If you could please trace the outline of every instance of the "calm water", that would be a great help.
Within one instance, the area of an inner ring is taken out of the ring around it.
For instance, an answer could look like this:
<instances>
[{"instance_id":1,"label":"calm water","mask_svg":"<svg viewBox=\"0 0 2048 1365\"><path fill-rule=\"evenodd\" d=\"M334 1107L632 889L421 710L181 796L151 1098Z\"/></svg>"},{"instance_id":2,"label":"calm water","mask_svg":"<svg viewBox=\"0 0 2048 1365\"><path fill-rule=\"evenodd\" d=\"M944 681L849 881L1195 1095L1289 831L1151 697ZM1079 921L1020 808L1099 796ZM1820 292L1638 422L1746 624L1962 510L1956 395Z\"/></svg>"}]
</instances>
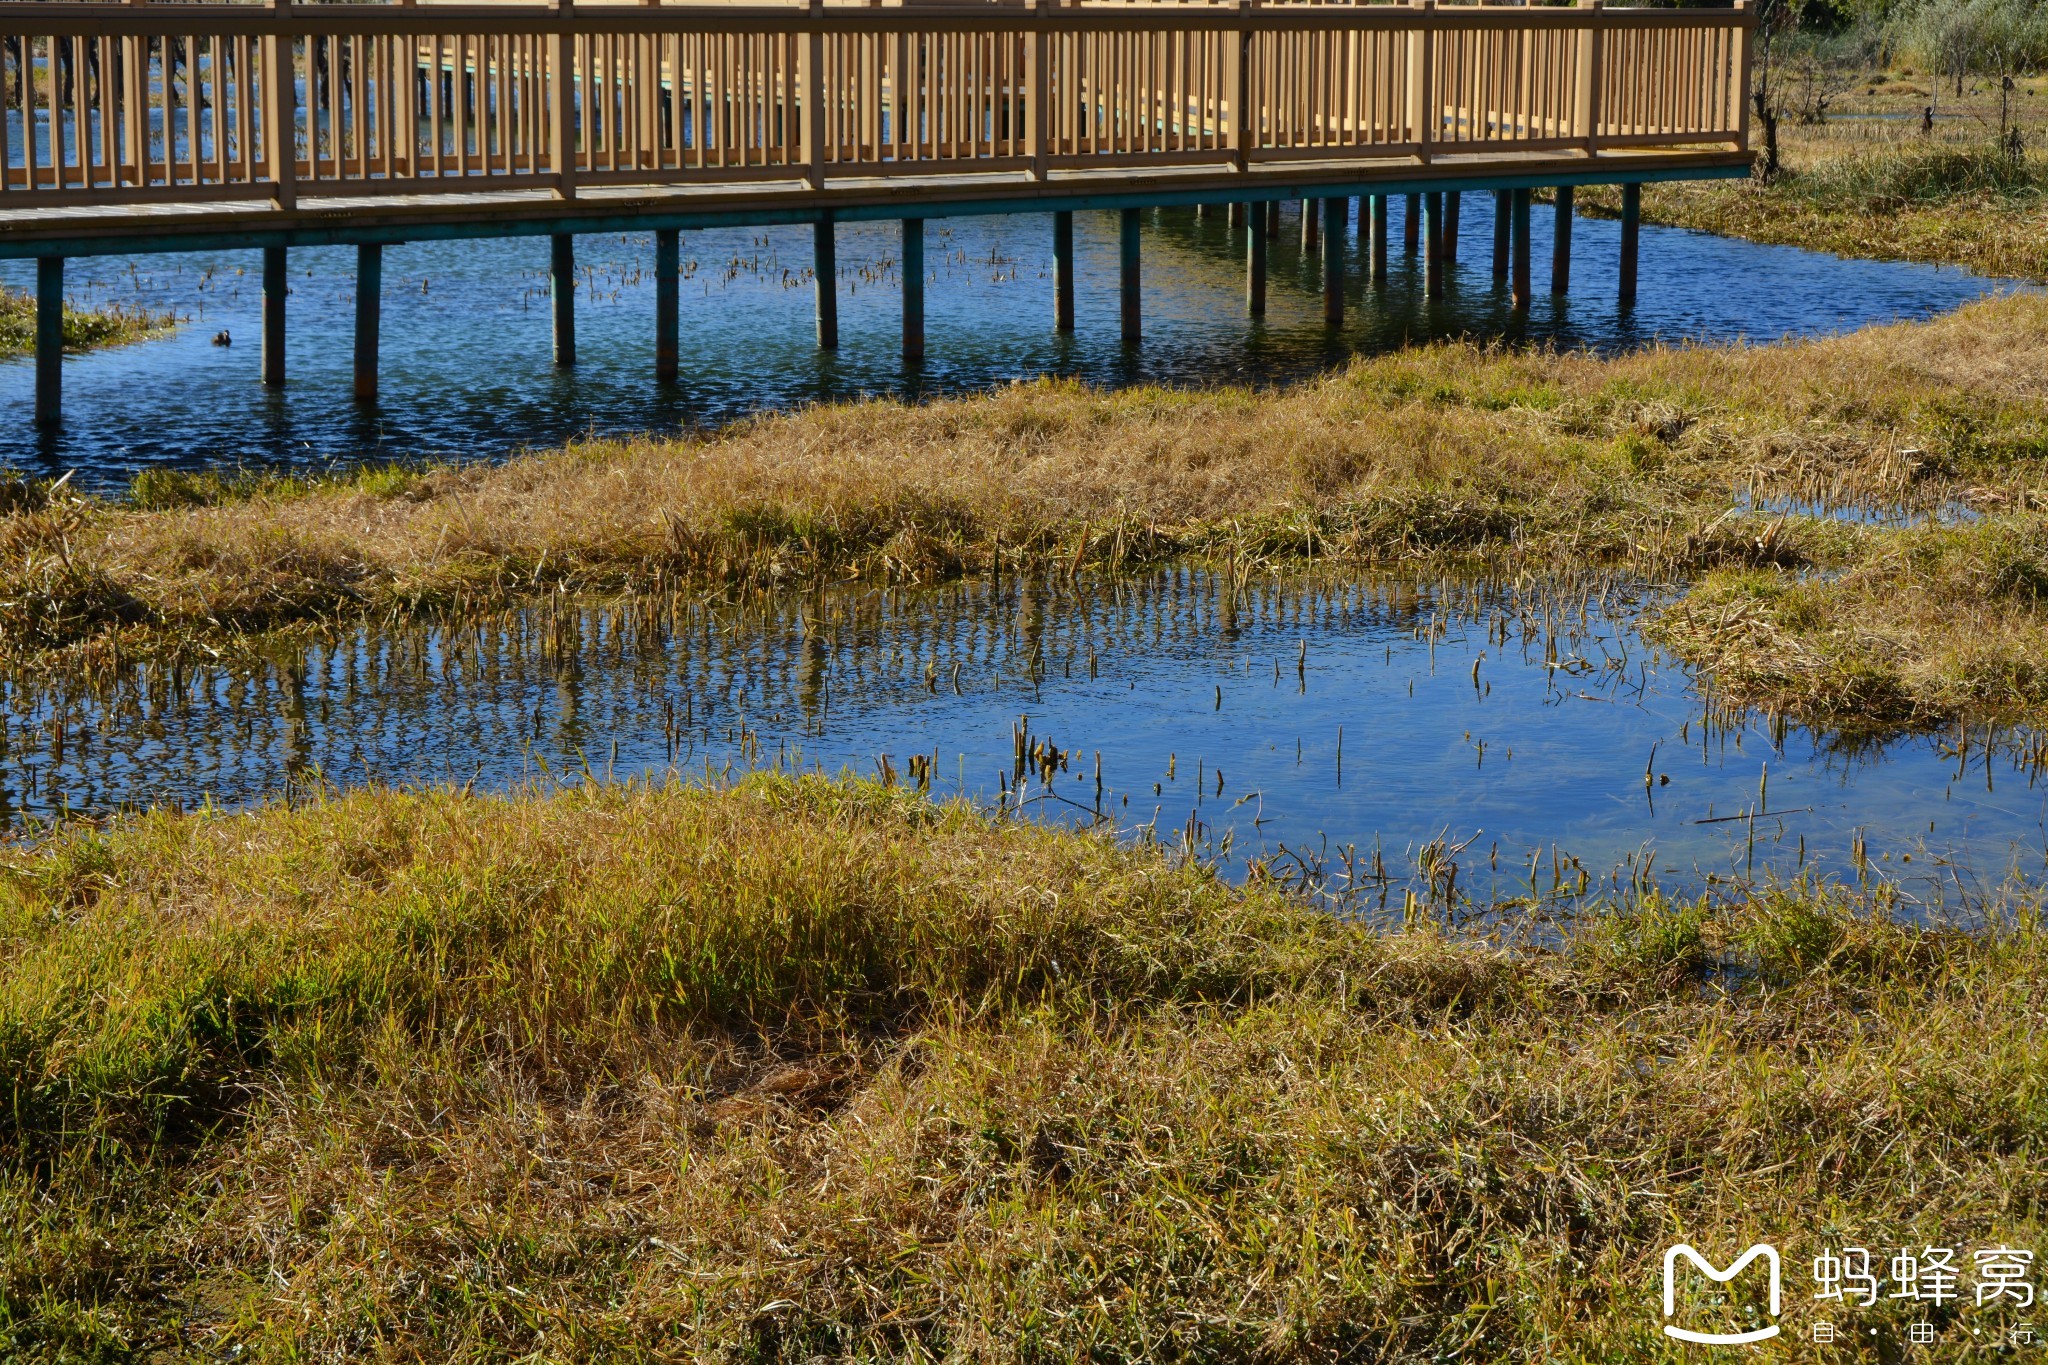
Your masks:
<instances>
[{"instance_id":1,"label":"calm water","mask_svg":"<svg viewBox=\"0 0 2048 1365\"><path fill-rule=\"evenodd\" d=\"M726 604L681 600L610 611L557 604L466 629L362 636L278 660L259 676L138 674L108 699L7 693L0 793L8 818L137 803L248 802L315 782L462 782L499 790L530 780L720 773L762 766L911 775L913 754L932 757L933 789L1035 817L1114 828L1244 867L1250 857L1375 906L1430 876L1457 895L1569 897L1651 875L1676 888L1767 873L1897 878L1913 904L1946 907L2015 875L2038 878L2048 855L2048 787L2037 783L2038 736L1947 733L1851 747L1750 716L1713 715L1682 670L1646 648L1632 627L1660 590L1609 577L1555 585L1321 576L1245 581L1180 569L1124 582L1008 582L909 592L843 591ZM1019 731L1068 754L1056 772L1017 759Z\"/></svg>"},{"instance_id":2,"label":"calm water","mask_svg":"<svg viewBox=\"0 0 2048 1365\"><path fill-rule=\"evenodd\" d=\"M22 418L0 426L0 464L45 472L76 468L80 485L110 488L148 464L293 464L424 455L489 458L585 432L661 431L724 421L749 412L858 393L968 391L1039 373L1072 374L1100 384L1270 382L1310 375L1352 354L1455 333L1615 351L1662 338L1775 338L1932 314L2008 285L1951 269L1849 260L1668 229L1644 228L1640 304L1626 313L1616 307L1617 224L1584 218L1575 223L1574 294L1560 301L1547 293L1550 210L1535 209L1537 305L1518 321L1490 279L1491 199L1467 196L1459 264L1447 299L1431 307L1422 297L1419 259L1400 250L1398 198L1391 279L1382 290L1365 287L1352 236L1348 322L1334 334L1322 325L1316 261L1301 256L1297 212L1289 207L1273 254L1270 316L1256 326L1242 316L1242 259L1221 215L1162 210L1145 223L1145 341L1128 350L1117 335L1114 217L1077 217L1079 332L1065 339L1051 331L1050 219L1043 215L934 221L927 229L929 358L912 374L900 362L897 230L891 223L841 228L842 347L833 355L814 347L807 227L686 234L682 383L664 389L652 380L652 243L646 236L579 238L579 367L565 375L550 365L545 239L407 245L386 250L381 404L366 412L349 398L354 252L344 247L293 252L288 385L280 396L258 385L259 254L255 252L76 260L67 279L74 298L171 310L190 321L173 339L66 361L64 428L42 437L27 422L33 375L26 360L0 364L0 406ZM31 264L0 261L0 282L30 284Z\"/></svg>"}]
</instances>

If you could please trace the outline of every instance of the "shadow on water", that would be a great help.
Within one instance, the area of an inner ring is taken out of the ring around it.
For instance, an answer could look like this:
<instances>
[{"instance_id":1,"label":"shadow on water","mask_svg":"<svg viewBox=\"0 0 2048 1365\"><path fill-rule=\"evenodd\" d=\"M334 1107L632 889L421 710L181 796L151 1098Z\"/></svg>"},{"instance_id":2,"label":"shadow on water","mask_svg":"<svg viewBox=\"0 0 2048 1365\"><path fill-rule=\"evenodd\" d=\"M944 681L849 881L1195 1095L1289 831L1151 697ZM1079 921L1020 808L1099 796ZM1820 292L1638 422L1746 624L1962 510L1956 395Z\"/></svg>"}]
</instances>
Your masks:
<instances>
[{"instance_id":1,"label":"shadow on water","mask_svg":"<svg viewBox=\"0 0 2048 1365\"><path fill-rule=\"evenodd\" d=\"M724 600L677 598L594 607L565 600L467 626L358 634L242 672L139 669L94 696L8 689L0 786L9 819L144 804L242 803L326 784L458 782L501 791L529 780L728 774L757 766L886 774L1001 811L1156 840L1244 875L1255 866L1363 909L1397 908L1415 890L1436 903L1526 896L1543 903L1625 892L1641 882L1688 889L1764 875L1883 876L1931 915L2015 877L2038 879L2048 857L2042 735L1965 733L1853 744L1717 707L1634 632L1663 590L1614 576L1518 583L1310 573L1279 577L1181 568L1123 580L1038 578L915 590L847 589Z\"/></svg>"},{"instance_id":2,"label":"shadow on water","mask_svg":"<svg viewBox=\"0 0 2048 1365\"><path fill-rule=\"evenodd\" d=\"M261 276L257 252L78 259L66 279L76 303L116 301L190 319L174 338L67 360L63 428L40 436L26 420L0 427L0 463L49 472L77 467L79 486L107 489L146 465L295 465L431 455L486 459L589 432L677 431L813 401L877 393L919 395L979 390L1023 376L1056 373L1103 385L1269 383L1309 377L1349 358L1433 337L1466 336L1617 352L1662 339L1778 338L1931 314L2012 285L1945 268L1852 260L1662 228L1644 228L1640 304L1617 307L1618 224L1584 217L1574 224L1573 295L1549 294L1550 209L1535 210L1536 304L1519 319L1491 278L1492 199L1465 196L1460 252L1446 300L1425 300L1419 258L1401 250L1401 200L1395 199L1390 278L1378 287L1364 281L1355 224L1347 238L1348 320L1340 330L1323 325L1317 260L1301 250L1298 211L1290 205L1272 249L1269 314L1257 323L1242 314L1242 233L1232 234L1221 211L1161 210L1145 218L1143 344L1126 348L1117 333L1115 217L1077 215L1078 332L1065 338L1052 331L1051 226L1046 214L933 221L927 235L929 356L911 371L900 360L897 228L889 223L840 228L841 348L826 354L813 345L808 228L706 231L684 237L682 383L654 382L652 242L646 235L579 238L578 367L565 373L550 364L545 239L421 243L386 249L380 404L364 409L349 398L354 254L349 248L307 248L291 253L289 383L280 394L257 383ZM32 397L32 366L0 363L0 402L25 415ZM0 261L0 283L30 285L32 263Z\"/></svg>"}]
</instances>

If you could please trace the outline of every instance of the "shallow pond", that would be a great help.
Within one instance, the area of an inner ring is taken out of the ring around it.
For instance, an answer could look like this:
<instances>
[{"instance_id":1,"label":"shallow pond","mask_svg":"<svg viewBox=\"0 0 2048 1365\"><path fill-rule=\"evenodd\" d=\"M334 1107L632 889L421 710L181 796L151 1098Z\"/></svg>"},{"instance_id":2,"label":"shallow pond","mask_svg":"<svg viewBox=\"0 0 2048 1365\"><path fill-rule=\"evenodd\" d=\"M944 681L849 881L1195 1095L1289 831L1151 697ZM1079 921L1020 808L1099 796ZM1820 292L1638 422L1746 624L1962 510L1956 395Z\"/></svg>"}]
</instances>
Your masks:
<instances>
[{"instance_id":1,"label":"shallow pond","mask_svg":"<svg viewBox=\"0 0 2048 1365\"><path fill-rule=\"evenodd\" d=\"M1307 573L1278 577L1180 569L1121 581L1036 579L923 590L842 589L729 603L677 599L606 609L563 603L508 614L479 627L352 637L248 674L139 672L99 700L8 692L0 791L9 818L135 803L246 802L316 784L470 782L491 790L536 781L738 771L753 766L891 773L911 783L929 755L932 790L1041 819L1098 824L1216 858L1240 875L1253 858L1342 898L1378 906L1434 881L1438 897L1570 899L1652 877L1671 888L1760 875L1886 876L1931 912L2017 876L2039 878L2048 855L2048 788L2036 782L2043 742L2032 733L1968 733L1849 745L1714 707L1633 629L1662 591L1621 579L1518 584ZM1044 743L1067 755L1046 769L1028 752Z\"/></svg>"},{"instance_id":2,"label":"shallow pond","mask_svg":"<svg viewBox=\"0 0 2048 1365\"><path fill-rule=\"evenodd\" d=\"M1401 251L1402 200L1395 199L1391 276L1383 288L1364 284L1353 226L1347 323L1335 332L1322 325L1317 262L1301 252L1297 208L1289 206L1273 251L1270 314L1256 325L1242 314L1242 235L1232 236L1221 212L1157 211L1144 222L1144 343L1127 349L1117 334L1115 217L1078 214L1078 332L1063 339L1051 330L1051 222L1045 214L934 221L927 230L929 357L913 372L901 362L895 225L845 225L839 243L842 347L831 355L813 345L808 228L708 231L684 236L682 383L658 386L652 375L652 239L646 236L579 238L579 362L571 374L550 364L545 238L416 244L386 250L381 402L362 409L349 397L354 251L341 247L293 252L288 386L276 394L257 384L261 273L256 251L75 260L66 279L74 299L172 311L189 320L174 338L67 360L63 428L39 435L25 419L0 425L0 464L47 472L76 468L81 487L116 488L145 465L300 464L424 455L487 458L585 433L675 430L811 401L871 392L922 393L974 390L1039 372L1078 376L1099 384L1273 382L1312 375L1358 352L1383 350L1431 336L1462 335L1617 351L1660 339L1776 338L1933 314L2011 284L1938 267L1859 261L1651 226L1642 230L1640 303L1616 307L1617 223L1578 219L1571 296L1548 294L1551 209L1535 208L1536 306L1519 320L1491 278L1491 197L1465 196L1459 262L1443 302L1423 299L1420 258ZM0 405L25 416L32 398L30 363L0 362ZM27 287L33 265L0 261L0 282Z\"/></svg>"}]
</instances>

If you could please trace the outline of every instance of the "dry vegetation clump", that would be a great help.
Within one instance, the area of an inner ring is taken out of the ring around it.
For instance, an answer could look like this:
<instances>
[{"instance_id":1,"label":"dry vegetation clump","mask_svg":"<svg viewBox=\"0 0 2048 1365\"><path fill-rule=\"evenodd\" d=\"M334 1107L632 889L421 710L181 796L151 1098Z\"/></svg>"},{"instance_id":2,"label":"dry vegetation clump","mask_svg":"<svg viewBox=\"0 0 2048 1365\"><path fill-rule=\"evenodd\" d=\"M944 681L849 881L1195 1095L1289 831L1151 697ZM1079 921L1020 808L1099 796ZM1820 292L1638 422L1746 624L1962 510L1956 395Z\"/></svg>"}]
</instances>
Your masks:
<instances>
[{"instance_id":1,"label":"dry vegetation clump","mask_svg":"<svg viewBox=\"0 0 2048 1365\"><path fill-rule=\"evenodd\" d=\"M1386 936L1094 837L1002 824L875 786L761 776L729 789L636 786L490 798L374 790L240 815L149 816L12 855L0 899L0 1352L9 1358L804 1359L1516 1358L1682 1359L1656 1331L1657 1256L1674 1233L1730 1248L1770 1234L1795 1266L1821 1236L1878 1245L2037 1243L2045 1104L2031 1027L2047 963L2029 911L1970 935L1894 924L1884 896L1797 886L1721 906L1646 901L1596 919L1560 947L1517 954L1423 929ZM1814 1306L1788 1293L1790 1332Z\"/></svg>"},{"instance_id":2,"label":"dry vegetation clump","mask_svg":"<svg viewBox=\"0 0 2048 1365\"><path fill-rule=\"evenodd\" d=\"M764 418L701 439L594 441L492 467L389 469L307 482L266 476L152 474L125 505L65 496L18 499L24 510L0 524L0 648L15 667L100 667L148 651L215 648L253 631L485 609L541 594L800 584L851 576L914 583L1005 567L1121 568L1186 554L1389 562L1459 559L1511 571L1593 563L1682 576L1718 566L1843 567L1881 543L1825 518L1740 515L1737 492L1857 505L1927 506L1962 498L1994 510L2031 507L2047 437L2039 375L2048 372L2048 300L2014 296L1942 319L1807 343L1661 350L1612 360L1443 344L1363 360L1325 380L1276 392L1139 390L1109 393L1049 380L920 406L874 400Z\"/></svg>"},{"instance_id":3,"label":"dry vegetation clump","mask_svg":"<svg viewBox=\"0 0 2048 1365\"><path fill-rule=\"evenodd\" d=\"M175 325L172 317L113 305L89 310L64 309L62 326L65 351L78 351L125 344L165 334ZM35 301L32 296L0 286L0 360L33 354L35 333Z\"/></svg>"}]
</instances>

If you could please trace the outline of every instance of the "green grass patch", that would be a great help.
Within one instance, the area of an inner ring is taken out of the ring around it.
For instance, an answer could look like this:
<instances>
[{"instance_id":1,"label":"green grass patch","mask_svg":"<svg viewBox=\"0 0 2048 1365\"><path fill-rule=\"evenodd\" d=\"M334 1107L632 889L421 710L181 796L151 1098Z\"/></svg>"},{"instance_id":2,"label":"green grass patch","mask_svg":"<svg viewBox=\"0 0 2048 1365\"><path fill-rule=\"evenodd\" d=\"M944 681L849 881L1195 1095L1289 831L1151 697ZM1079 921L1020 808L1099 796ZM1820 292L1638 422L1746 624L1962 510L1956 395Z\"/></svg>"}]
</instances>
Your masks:
<instances>
[{"instance_id":1,"label":"green grass patch","mask_svg":"<svg viewBox=\"0 0 2048 1365\"><path fill-rule=\"evenodd\" d=\"M1968 934L1897 923L1889 895L1801 884L1716 904L1650 898L1519 954L1427 928L1384 934L1088 836L1004 824L876 786L760 776L728 789L636 786L497 798L369 791L239 815L151 815L11 854L0 892L0 1349L11 1359L375 1356L380 1358L1321 1360L1358 1356L1686 1360L1657 1330L1658 1257L1674 1236L1725 1250L1770 1237L1796 1267L1828 1238L1878 1245L2038 1244L2041 1227L2011 1192L2040 1183L2048 1103L2026 1019L2046 962L2028 902ZM1815 1306L1788 1291L1787 1332L1801 1333Z\"/></svg>"}]
</instances>

